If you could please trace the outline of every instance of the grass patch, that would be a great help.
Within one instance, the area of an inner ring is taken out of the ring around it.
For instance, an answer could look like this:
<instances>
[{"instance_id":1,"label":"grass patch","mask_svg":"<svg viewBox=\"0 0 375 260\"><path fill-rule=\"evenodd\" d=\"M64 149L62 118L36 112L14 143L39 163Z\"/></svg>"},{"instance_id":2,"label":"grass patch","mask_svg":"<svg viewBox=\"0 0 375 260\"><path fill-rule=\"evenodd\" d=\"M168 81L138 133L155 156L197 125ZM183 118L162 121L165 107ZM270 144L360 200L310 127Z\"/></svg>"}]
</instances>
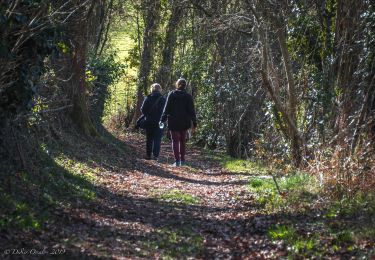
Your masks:
<instances>
[{"instance_id":1,"label":"grass patch","mask_svg":"<svg viewBox=\"0 0 375 260\"><path fill-rule=\"evenodd\" d=\"M288 258L295 259L306 259L304 258L314 259L329 258L333 255L344 255L348 258L363 259L372 259L375 252L373 245L375 234L375 225L373 216L372 202L369 197L365 198L361 194L359 198L349 200L345 199L335 203L322 218L322 222L312 219L310 223L303 223L302 228L297 230L298 225L294 226L290 225L278 225L273 227L268 230L268 237L272 240L282 240L286 246L288 253ZM254 181L253 186L257 189L261 188L258 181ZM306 217L307 222L311 213L307 212Z\"/></svg>"},{"instance_id":2,"label":"grass patch","mask_svg":"<svg viewBox=\"0 0 375 260\"><path fill-rule=\"evenodd\" d=\"M0 203L3 207L8 209L7 214L0 214L0 230L3 230L9 227L16 227L23 230L40 230L41 226L41 223L45 221L46 216L35 214L28 204L23 202L18 201L13 198L8 194L7 194L2 191L0 198Z\"/></svg>"},{"instance_id":3,"label":"grass patch","mask_svg":"<svg viewBox=\"0 0 375 260\"><path fill-rule=\"evenodd\" d=\"M263 174L267 174L267 168L262 165L261 163L248 160L238 159L230 158L232 157L223 156L220 160L223 167L225 169L230 172L237 173L242 172L240 173L259 174L259 175Z\"/></svg>"},{"instance_id":4,"label":"grass patch","mask_svg":"<svg viewBox=\"0 0 375 260\"><path fill-rule=\"evenodd\" d=\"M189 205L195 205L199 203L200 199L199 198L192 195L176 189L175 189L164 191L160 190L156 190L152 192L152 195L157 197L157 199L162 201L182 204Z\"/></svg>"},{"instance_id":5,"label":"grass patch","mask_svg":"<svg viewBox=\"0 0 375 260\"><path fill-rule=\"evenodd\" d=\"M73 193L75 198L87 201L96 199L96 193L92 188L91 184L94 185L97 181L95 175L99 170L98 168L94 169L84 163L77 161L71 159L64 155L59 155L55 160L56 164L67 170L59 177L63 178L57 178L56 182L60 187L64 187L69 188ZM51 174L59 175L59 173L57 172ZM89 183L90 185L85 185Z\"/></svg>"},{"instance_id":6,"label":"grass patch","mask_svg":"<svg viewBox=\"0 0 375 260\"><path fill-rule=\"evenodd\" d=\"M348 230L343 230L337 233L334 233L334 238L333 243L335 244L350 243L350 244L354 242L354 233L352 231Z\"/></svg>"},{"instance_id":7,"label":"grass patch","mask_svg":"<svg viewBox=\"0 0 375 260\"><path fill-rule=\"evenodd\" d=\"M269 211L277 211L283 209L287 206L297 205L301 208L310 203L316 198L319 190L316 180L311 176L301 173L297 173L292 175L281 177L283 178L277 178L277 182L282 193L282 195L280 195L273 179L269 177L265 178L257 177L251 178L249 182L249 190L254 194L256 203Z\"/></svg>"},{"instance_id":8,"label":"grass patch","mask_svg":"<svg viewBox=\"0 0 375 260\"><path fill-rule=\"evenodd\" d=\"M325 217L329 222L329 231L334 234L334 241L341 242L351 243L355 241L368 240L374 240L375 234L375 221L374 217L375 213L375 194L373 193L364 194L359 192L353 198L344 198L333 203L327 211Z\"/></svg>"},{"instance_id":9,"label":"grass patch","mask_svg":"<svg viewBox=\"0 0 375 260\"><path fill-rule=\"evenodd\" d=\"M359 251L354 239L353 233L348 230L333 231L328 229L315 230L314 232L306 232L306 230L300 232L291 226L278 225L269 229L268 236L272 241L279 240L283 241L286 246L288 253L288 258L294 259L317 258L319 259L336 253L340 251L341 252L351 253L355 255L365 255Z\"/></svg>"},{"instance_id":10,"label":"grass patch","mask_svg":"<svg viewBox=\"0 0 375 260\"><path fill-rule=\"evenodd\" d=\"M147 247L156 250L162 250L162 259L185 259L194 258L203 252L204 246L204 239L201 235L194 233L191 229L187 228L183 228L178 230L174 230L169 228L164 228L157 230L154 240L147 242Z\"/></svg>"},{"instance_id":11,"label":"grass patch","mask_svg":"<svg viewBox=\"0 0 375 260\"><path fill-rule=\"evenodd\" d=\"M296 230L291 226L278 225L268 230L268 237L272 240L282 240L286 244L289 257L293 259L298 258L321 257L323 253L319 245L319 235L315 234L298 234Z\"/></svg>"},{"instance_id":12,"label":"grass patch","mask_svg":"<svg viewBox=\"0 0 375 260\"><path fill-rule=\"evenodd\" d=\"M268 231L268 236L273 240L284 240L289 241L291 240L296 236L294 228L290 227L287 227L283 225L281 225L273 228Z\"/></svg>"},{"instance_id":13,"label":"grass patch","mask_svg":"<svg viewBox=\"0 0 375 260\"><path fill-rule=\"evenodd\" d=\"M341 217L349 217L354 218L359 216L363 216L367 217L375 215L375 193L364 194L360 192L355 195L355 196L351 198L345 197L340 200L333 202L331 206L326 213L326 217L330 218Z\"/></svg>"}]
</instances>

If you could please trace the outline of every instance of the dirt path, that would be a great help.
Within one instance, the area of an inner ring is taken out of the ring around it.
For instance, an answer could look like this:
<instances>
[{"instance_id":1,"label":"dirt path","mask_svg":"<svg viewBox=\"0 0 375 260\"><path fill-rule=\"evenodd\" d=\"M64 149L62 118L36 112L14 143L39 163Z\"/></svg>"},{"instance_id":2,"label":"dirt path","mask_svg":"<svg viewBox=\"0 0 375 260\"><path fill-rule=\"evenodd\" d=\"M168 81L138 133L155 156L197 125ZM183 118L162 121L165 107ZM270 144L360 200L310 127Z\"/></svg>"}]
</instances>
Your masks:
<instances>
[{"instance_id":1,"label":"dirt path","mask_svg":"<svg viewBox=\"0 0 375 260\"><path fill-rule=\"evenodd\" d=\"M110 259L171 258L231 259L278 258L285 255L285 250L282 245L275 244L268 240L266 234L269 227L277 222L275 216L260 215L252 204L252 198L246 186L251 176L224 172L218 163L198 149L189 149L188 159L190 163L188 167L172 167L171 150L169 144L163 144L160 162L144 160L144 140L138 135L128 135L122 139L128 149L128 155L121 158L113 151L109 161L90 160L91 165L102 169L96 174L97 198L90 202L78 202L71 205L63 205L53 213L58 217L58 222L47 223L44 232L33 232L28 239L24 234L8 234L19 239L23 236L25 242L19 241L18 248L61 248L67 251L59 257L73 259ZM108 148L98 145L94 153L107 153ZM81 160L87 159L87 154L80 152ZM30 255L24 257L29 259Z\"/></svg>"},{"instance_id":2,"label":"dirt path","mask_svg":"<svg viewBox=\"0 0 375 260\"><path fill-rule=\"evenodd\" d=\"M129 134L117 137L110 134L95 139L83 138L79 135L61 135L57 143L51 142L45 144L44 160L35 176L38 180L27 179L18 185L18 193L27 194L29 201L24 198L14 202L15 211L9 213L10 219L19 225L0 230L0 259L230 259L287 259L291 257L297 259L307 258L316 259L372 259L373 239L365 236L355 244L351 236L367 224L371 231L371 216L360 221L353 217L328 216L316 201L304 208L300 200L274 211L267 210L249 189L249 179L260 173L243 174L228 172L222 169L215 156L196 148L188 148L188 167L172 167L171 149L168 141L162 147L162 156L160 162L144 160L144 139L141 135ZM14 180L23 181L20 173ZM269 234L269 230L278 230Z\"/></svg>"},{"instance_id":3,"label":"dirt path","mask_svg":"<svg viewBox=\"0 0 375 260\"><path fill-rule=\"evenodd\" d=\"M261 216L256 214L256 210L251 204L251 197L246 188L249 176L223 172L219 164L197 149L190 150L188 158L190 162L188 167L172 167L171 149L167 143L162 146L161 158L160 162L144 160L143 140L136 136L127 136L126 141L132 152L133 170L124 172L120 169L115 169L102 175L105 187L100 193L98 203L94 204L92 209L86 212L78 211L82 216L83 221L89 221L86 225L80 226L83 247L88 249L89 254L119 258L149 257L196 258L276 258L284 254L282 250L268 241L265 235L268 224L275 222L268 216Z\"/></svg>"}]
</instances>

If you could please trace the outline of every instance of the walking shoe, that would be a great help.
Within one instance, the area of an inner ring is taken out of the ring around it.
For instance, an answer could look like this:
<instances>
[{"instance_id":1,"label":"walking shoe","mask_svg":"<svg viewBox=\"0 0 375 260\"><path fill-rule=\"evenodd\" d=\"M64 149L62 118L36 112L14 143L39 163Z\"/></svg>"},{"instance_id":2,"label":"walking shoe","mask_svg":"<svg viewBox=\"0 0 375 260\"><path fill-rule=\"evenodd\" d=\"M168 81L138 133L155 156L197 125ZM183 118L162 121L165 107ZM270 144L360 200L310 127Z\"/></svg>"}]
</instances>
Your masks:
<instances>
[{"instance_id":1,"label":"walking shoe","mask_svg":"<svg viewBox=\"0 0 375 260\"><path fill-rule=\"evenodd\" d=\"M180 161L175 161L172 165L173 167L177 167L181 166L181 165Z\"/></svg>"},{"instance_id":2,"label":"walking shoe","mask_svg":"<svg viewBox=\"0 0 375 260\"><path fill-rule=\"evenodd\" d=\"M186 162L184 161L180 161L180 166L186 166Z\"/></svg>"},{"instance_id":3,"label":"walking shoe","mask_svg":"<svg viewBox=\"0 0 375 260\"><path fill-rule=\"evenodd\" d=\"M159 158L158 157L154 157L151 159L157 162L159 162Z\"/></svg>"},{"instance_id":4,"label":"walking shoe","mask_svg":"<svg viewBox=\"0 0 375 260\"><path fill-rule=\"evenodd\" d=\"M151 156L145 156L144 159L147 160L151 160L152 159Z\"/></svg>"}]
</instances>

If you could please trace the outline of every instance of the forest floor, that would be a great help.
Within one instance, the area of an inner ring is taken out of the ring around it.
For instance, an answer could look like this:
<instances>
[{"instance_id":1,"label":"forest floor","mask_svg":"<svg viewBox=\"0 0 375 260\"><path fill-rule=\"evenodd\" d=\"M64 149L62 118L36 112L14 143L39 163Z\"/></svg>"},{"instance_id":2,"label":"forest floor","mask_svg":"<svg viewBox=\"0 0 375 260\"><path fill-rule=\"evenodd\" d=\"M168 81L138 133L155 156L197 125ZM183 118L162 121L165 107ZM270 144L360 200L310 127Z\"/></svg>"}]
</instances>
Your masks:
<instances>
[{"instance_id":1,"label":"forest floor","mask_svg":"<svg viewBox=\"0 0 375 260\"><path fill-rule=\"evenodd\" d=\"M27 184L24 192L35 198L31 201L15 202L10 199L4 203L16 205L18 215L24 215L24 220L15 217L1 233L0 238L1 258L12 259L16 256L23 259L56 257L60 259L129 259L147 258L178 259L194 258L203 259L253 259L320 258L344 259L357 258L371 258L374 253L374 240L371 235L353 236L353 232L369 224L368 218L340 217L332 211L323 210L299 202L297 207L285 204L277 210L267 210L266 203L261 202L252 189L261 186L261 180L269 178L261 168L254 167L252 171L241 172L225 169L219 155L189 146L187 159L190 163L185 167L172 167L171 147L166 140L162 146L160 162L144 160L144 136L133 134L119 134L118 139L87 140L59 137L59 142L41 144L41 150L54 162L43 171L48 174L45 187L37 187L21 173L19 178ZM23 229L9 229L16 224ZM316 206L320 200L313 196ZM38 210L33 209L36 202Z\"/></svg>"}]
</instances>

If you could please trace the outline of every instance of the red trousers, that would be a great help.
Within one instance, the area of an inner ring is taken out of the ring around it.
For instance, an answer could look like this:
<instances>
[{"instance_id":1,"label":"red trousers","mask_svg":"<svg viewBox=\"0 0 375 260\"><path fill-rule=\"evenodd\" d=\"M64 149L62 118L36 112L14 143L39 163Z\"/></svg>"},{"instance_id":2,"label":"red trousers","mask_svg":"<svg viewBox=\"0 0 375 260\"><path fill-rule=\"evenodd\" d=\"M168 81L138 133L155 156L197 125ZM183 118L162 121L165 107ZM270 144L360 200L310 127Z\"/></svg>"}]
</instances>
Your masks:
<instances>
[{"instance_id":1,"label":"red trousers","mask_svg":"<svg viewBox=\"0 0 375 260\"><path fill-rule=\"evenodd\" d=\"M186 147L186 136L187 130L182 130L184 131L170 131L171 136L172 140L172 147L175 159L175 161L185 161Z\"/></svg>"}]
</instances>

